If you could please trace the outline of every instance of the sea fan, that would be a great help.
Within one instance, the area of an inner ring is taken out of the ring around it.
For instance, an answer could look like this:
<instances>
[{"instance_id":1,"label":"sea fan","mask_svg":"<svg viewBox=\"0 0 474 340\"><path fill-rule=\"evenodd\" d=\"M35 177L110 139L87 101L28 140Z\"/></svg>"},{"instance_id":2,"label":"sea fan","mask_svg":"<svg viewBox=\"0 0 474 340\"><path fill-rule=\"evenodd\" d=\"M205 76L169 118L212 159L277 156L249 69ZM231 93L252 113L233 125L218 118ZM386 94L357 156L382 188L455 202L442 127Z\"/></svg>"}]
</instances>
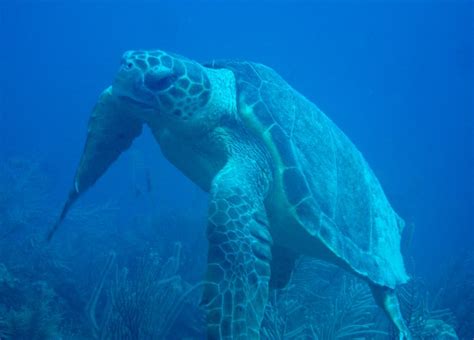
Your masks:
<instances>
[{"instance_id":1,"label":"sea fan","mask_svg":"<svg viewBox=\"0 0 474 340\"><path fill-rule=\"evenodd\" d=\"M113 254L109 259L100 280L88 305L87 311L93 327L93 336L97 339L162 339L166 337L178 316L188 301L199 288L200 284L192 286L183 280L177 273L180 265L181 245L177 244L175 248L174 255L165 262L161 261L156 254L151 253L141 259L135 270L131 271L126 268L119 269L115 265L115 276L109 286L105 287L104 282L115 260ZM97 319L97 301L103 289L107 291L107 300L102 310L102 315L100 323ZM195 300L197 306L197 297Z\"/></svg>"},{"instance_id":2,"label":"sea fan","mask_svg":"<svg viewBox=\"0 0 474 340\"><path fill-rule=\"evenodd\" d=\"M291 298L288 294L288 290L286 289L280 291L275 290L271 292L269 301L266 306L263 320L260 332L262 339L275 340L287 340L303 339L307 338L310 326L309 322L307 322L305 307L297 299Z\"/></svg>"},{"instance_id":3,"label":"sea fan","mask_svg":"<svg viewBox=\"0 0 474 340\"><path fill-rule=\"evenodd\" d=\"M384 331L377 329L374 317L377 313L377 307L374 302L373 296L365 283L353 278L347 276L343 278L338 295L329 305L323 306L322 312L317 313L312 328L314 336L319 339L352 339L362 337L388 334Z\"/></svg>"},{"instance_id":4,"label":"sea fan","mask_svg":"<svg viewBox=\"0 0 474 340\"><path fill-rule=\"evenodd\" d=\"M371 293L366 283L359 280L346 273L336 266L317 260L302 258L298 262L289 284L282 292L274 292L266 309L262 332L262 337L269 339L350 339L371 336L387 336L386 332L382 330L376 322L377 317L380 313L374 301Z\"/></svg>"},{"instance_id":5,"label":"sea fan","mask_svg":"<svg viewBox=\"0 0 474 340\"><path fill-rule=\"evenodd\" d=\"M56 338L59 334L59 326L61 322L61 315L56 307L53 303L54 294L45 282L38 282L27 287L28 291L23 294L34 294L34 296L29 298L27 303L17 308L3 306L0 310L0 339L23 340L44 340Z\"/></svg>"},{"instance_id":6,"label":"sea fan","mask_svg":"<svg viewBox=\"0 0 474 340\"><path fill-rule=\"evenodd\" d=\"M449 306L456 318L456 331L461 339L470 338L474 333L474 253L471 249L460 253L458 257L449 261L444 269L437 286L440 287L436 296L437 303L442 306Z\"/></svg>"},{"instance_id":7,"label":"sea fan","mask_svg":"<svg viewBox=\"0 0 474 340\"><path fill-rule=\"evenodd\" d=\"M420 279L414 278L398 289L398 294L402 312L413 337L423 339L458 339L453 327L455 323L455 318L453 314L449 309L438 307L438 300L435 296L431 296L426 288Z\"/></svg>"}]
</instances>

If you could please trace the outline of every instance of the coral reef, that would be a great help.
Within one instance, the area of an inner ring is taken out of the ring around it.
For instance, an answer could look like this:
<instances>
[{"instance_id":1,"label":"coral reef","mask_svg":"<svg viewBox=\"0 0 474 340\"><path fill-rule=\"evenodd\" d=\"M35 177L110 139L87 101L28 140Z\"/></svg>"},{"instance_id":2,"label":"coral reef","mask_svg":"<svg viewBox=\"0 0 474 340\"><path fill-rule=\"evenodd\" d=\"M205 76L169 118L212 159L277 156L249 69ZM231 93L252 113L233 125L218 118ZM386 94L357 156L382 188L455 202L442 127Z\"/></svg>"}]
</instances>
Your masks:
<instances>
[{"instance_id":1,"label":"coral reef","mask_svg":"<svg viewBox=\"0 0 474 340\"><path fill-rule=\"evenodd\" d=\"M164 207L158 212L144 212L123 218L119 202L96 205L79 204L72 210L56 240L48 245L43 242L46 229L55 216L46 195L49 180L38 163L22 159L0 162L0 321L0 339L126 339L203 338L205 334L204 313L198 304L202 287L198 280L204 270L205 258L205 241L198 240L200 234L195 225L202 216L193 217L193 211L181 215L171 208ZM317 260L301 258L297 262L289 283L285 288L271 291L261 330L261 339L386 339L394 336L394 331L374 302L366 284L336 267ZM440 269L440 280L426 282L412 273L413 280L398 290L403 312L415 339L455 339L457 334L462 340L474 335L474 257L472 251L457 254Z\"/></svg>"},{"instance_id":2,"label":"coral reef","mask_svg":"<svg viewBox=\"0 0 474 340\"><path fill-rule=\"evenodd\" d=\"M321 261L306 258L302 258L297 265L289 284L282 292L273 292L273 297L270 301L265 314L265 318L262 329L262 337L268 339L352 339L365 336L373 337L378 335L387 336L386 330L378 328L377 319L379 312L375 304L371 293L367 285L339 268Z\"/></svg>"},{"instance_id":3,"label":"coral reef","mask_svg":"<svg viewBox=\"0 0 474 340\"><path fill-rule=\"evenodd\" d=\"M375 303L367 284L336 267L320 261L304 258L298 263L288 286L280 291L273 291L266 311L261 334L264 339L351 339L360 338L379 339L396 338L396 333L392 326ZM430 293L420 279L412 279L408 284L401 286L398 290L402 310L414 339L457 339L456 330L461 334L461 330L457 324L455 315L447 308L441 308L440 298Z\"/></svg>"},{"instance_id":4,"label":"coral reef","mask_svg":"<svg viewBox=\"0 0 474 340\"><path fill-rule=\"evenodd\" d=\"M431 295L424 285L421 279L416 278L412 278L411 281L401 287L398 291L400 299L401 308L413 337L420 339L456 339L458 338L454 328L456 322L453 314L449 309L439 307L437 298ZM392 333L395 331L392 329Z\"/></svg>"},{"instance_id":5,"label":"coral reef","mask_svg":"<svg viewBox=\"0 0 474 340\"><path fill-rule=\"evenodd\" d=\"M447 262L443 270L437 283L433 284L433 290L438 292L435 297L438 304L450 309L456 320L455 329L461 339L467 339L472 338L474 331L474 251L470 250L460 251L458 256L454 257Z\"/></svg>"},{"instance_id":6,"label":"coral reef","mask_svg":"<svg viewBox=\"0 0 474 340\"><path fill-rule=\"evenodd\" d=\"M191 285L182 279L178 272L180 267L181 245L176 243L173 255L166 261L161 260L158 254L152 252L141 258L132 273L126 266L120 269L116 265L114 276L106 288L104 283L112 268L115 261L115 253L110 254L99 282L87 306L87 310L95 339L163 339L167 337L182 309L187 306L197 310L198 295L193 293L199 290L200 284ZM101 321L97 321L97 302L102 292L106 297L101 313Z\"/></svg>"},{"instance_id":7,"label":"coral reef","mask_svg":"<svg viewBox=\"0 0 474 340\"><path fill-rule=\"evenodd\" d=\"M54 291L43 281L29 282L30 281L23 282L12 276L4 265L0 264L0 308L0 339L31 340L54 339L59 333L59 326L61 322L61 315Z\"/></svg>"}]
</instances>

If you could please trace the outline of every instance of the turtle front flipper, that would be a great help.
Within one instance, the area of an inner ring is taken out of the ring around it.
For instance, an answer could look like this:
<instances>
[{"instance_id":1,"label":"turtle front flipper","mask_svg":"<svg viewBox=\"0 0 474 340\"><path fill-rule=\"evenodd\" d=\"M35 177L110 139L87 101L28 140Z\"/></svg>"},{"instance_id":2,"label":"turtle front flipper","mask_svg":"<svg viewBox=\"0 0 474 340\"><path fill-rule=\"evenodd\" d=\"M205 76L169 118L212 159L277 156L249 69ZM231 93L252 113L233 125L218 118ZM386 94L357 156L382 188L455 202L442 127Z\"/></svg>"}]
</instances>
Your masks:
<instances>
[{"instance_id":1,"label":"turtle front flipper","mask_svg":"<svg viewBox=\"0 0 474 340\"><path fill-rule=\"evenodd\" d=\"M131 103L122 100L113 95L112 91L112 87L108 87L101 95L91 115L88 125L88 133L84 149L74 179L74 185L64 206L61 215L49 232L47 238L49 242L52 237L72 205L80 195L94 184L114 161L118 158L120 154L130 146L135 138L141 134L143 122L138 118L136 110Z\"/></svg>"},{"instance_id":2,"label":"turtle front flipper","mask_svg":"<svg viewBox=\"0 0 474 340\"><path fill-rule=\"evenodd\" d=\"M207 306L207 327L209 339L258 339L260 326L268 296L268 287L270 276L271 251L272 241L268 226L269 226L263 203L263 197L256 179L259 175L255 173L246 173L242 165L231 162L215 177L211 190L207 236L209 241L208 264L206 278L206 284L202 303Z\"/></svg>"}]
</instances>

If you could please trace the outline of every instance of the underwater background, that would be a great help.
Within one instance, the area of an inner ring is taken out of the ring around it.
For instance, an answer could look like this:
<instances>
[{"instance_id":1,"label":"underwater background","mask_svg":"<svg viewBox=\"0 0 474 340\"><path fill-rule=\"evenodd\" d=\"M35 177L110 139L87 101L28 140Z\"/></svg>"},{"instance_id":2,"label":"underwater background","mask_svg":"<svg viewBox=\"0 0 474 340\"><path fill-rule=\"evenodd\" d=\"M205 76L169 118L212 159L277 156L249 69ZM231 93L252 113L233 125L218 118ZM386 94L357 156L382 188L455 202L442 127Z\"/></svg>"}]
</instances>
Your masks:
<instances>
[{"instance_id":1,"label":"underwater background","mask_svg":"<svg viewBox=\"0 0 474 340\"><path fill-rule=\"evenodd\" d=\"M70 187L83 148L89 115L101 91L112 82L124 51L134 49L163 49L203 62L215 59L255 60L273 68L331 118L345 132L363 154L378 177L393 207L407 223L401 245L411 282L399 289L403 313L415 337L428 339L449 338L473 339L474 333L474 235L473 38L474 34L473 3L469 1L188 1L115 2L111 1L4 1L0 5L0 339L196 339L205 338L203 310L199 305L200 281L204 272L207 248L205 236L207 195L165 160L148 129L133 145L81 199L50 244L44 242L45 234L59 214ZM377 308L366 286L339 269L318 261L301 259L287 288L271 292L262 328L262 339L390 339L395 332Z\"/></svg>"}]
</instances>

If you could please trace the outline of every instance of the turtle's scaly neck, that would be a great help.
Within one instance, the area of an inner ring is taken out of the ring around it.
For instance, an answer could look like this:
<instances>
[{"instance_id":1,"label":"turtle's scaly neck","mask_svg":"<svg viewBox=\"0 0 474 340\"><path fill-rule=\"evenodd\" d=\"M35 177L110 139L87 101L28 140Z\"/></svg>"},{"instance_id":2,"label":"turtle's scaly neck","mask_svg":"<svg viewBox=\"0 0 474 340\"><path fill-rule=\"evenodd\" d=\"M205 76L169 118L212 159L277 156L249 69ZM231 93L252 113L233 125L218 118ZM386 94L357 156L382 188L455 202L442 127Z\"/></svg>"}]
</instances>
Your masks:
<instances>
[{"instance_id":1,"label":"turtle's scaly neck","mask_svg":"<svg viewBox=\"0 0 474 340\"><path fill-rule=\"evenodd\" d=\"M212 180L216 174L226 163L229 155L228 148L230 137L226 129L221 126L222 119L235 117L237 114L235 77L231 71L222 69L218 70L206 69L211 83L212 93L208 104L201 110L193 115L193 119L186 122L175 123L158 119L148 123L165 157L192 181L204 190L208 191Z\"/></svg>"}]
</instances>

